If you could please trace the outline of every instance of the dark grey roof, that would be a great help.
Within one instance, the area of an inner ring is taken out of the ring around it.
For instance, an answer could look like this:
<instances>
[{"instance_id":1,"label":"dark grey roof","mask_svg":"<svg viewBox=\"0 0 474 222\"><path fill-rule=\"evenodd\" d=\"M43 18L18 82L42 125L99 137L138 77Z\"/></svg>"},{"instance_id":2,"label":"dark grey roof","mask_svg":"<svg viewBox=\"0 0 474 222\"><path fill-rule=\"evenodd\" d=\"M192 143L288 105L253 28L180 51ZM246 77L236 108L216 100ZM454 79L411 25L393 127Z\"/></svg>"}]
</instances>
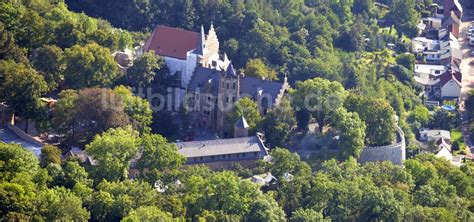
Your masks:
<instances>
[{"instance_id":1,"label":"dark grey roof","mask_svg":"<svg viewBox=\"0 0 474 222\"><path fill-rule=\"evenodd\" d=\"M232 64L229 64L226 70L226 75L231 76L235 76L237 75L234 68Z\"/></svg>"},{"instance_id":2,"label":"dark grey roof","mask_svg":"<svg viewBox=\"0 0 474 222\"><path fill-rule=\"evenodd\" d=\"M240 79L240 92L241 97L250 97L254 100L258 94L266 96L272 99L272 105L275 101L275 100L280 93L280 91L283 87L283 83L277 81L263 80L258 78L246 76L242 76ZM210 87L209 92L217 96L220 79L226 73L213 69L201 67L197 67L188 85L188 90L195 91L199 88L200 92L204 92L207 87Z\"/></svg>"},{"instance_id":3,"label":"dark grey roof","mask_svg":"<svg viewBox=\"0 0 474 222\"><path fill-rule=\"evenodd\" d=\"M239 120L235 123L235 127L242 128L249 128L249 126L245 118L243 117L245 116L241 116L241 118L239 118Z\"/></svg>"},{"instance_id":4,"label":"dark grey roof","mask_svg":"<svg viewBox=\"0 0 474 222\"><path fill-rule=\"evenodd\" d=\"M283 86L282 82L266 80L259 79L254 77L245 76L240 79L240 93L243 97L246 94L251 96L254 97L259 94L264 95L271 97L273 103L279 94Z\"/></svg>"},{"instance_id":5,"label":"dark grey roof","mask_svg":"<svg viewBox=\"0 0 474 222\"><path fill-rule=\"evenodd\" d=\"M218 91L219 84L221 76L222 75L220 71L213 69L201 67L197 67L188 85L188 89L192 91L197 91L195 90L200 89L200 92L203 92L206 87L210 87L210 92L215 95L217 95Z\"/></svg>"},{"instance_id":6,"label":"dark grey roof","mask_svg":"<svg viewBox=\"0 0 474 222\"><path fill-rule=\"evenodd\" d=\"M180 142L176 144L178 148L178 152L188 158L210 156L230 154L244 153L255 152L266 152L265 146L261 140L256 136L250 137L236 138L226 139L222 139L202 141Z\"/></svg>"}]
</instances>

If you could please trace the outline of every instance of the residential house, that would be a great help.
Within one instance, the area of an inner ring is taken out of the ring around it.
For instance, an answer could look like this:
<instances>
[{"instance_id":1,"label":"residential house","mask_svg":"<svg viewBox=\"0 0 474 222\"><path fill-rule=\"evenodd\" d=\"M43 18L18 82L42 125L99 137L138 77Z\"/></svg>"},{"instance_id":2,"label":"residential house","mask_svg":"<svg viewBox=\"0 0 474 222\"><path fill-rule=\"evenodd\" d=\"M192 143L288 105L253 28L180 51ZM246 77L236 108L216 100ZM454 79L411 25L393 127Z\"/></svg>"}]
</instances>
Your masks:
<instances>
[{"instance_id":1,"label":"residential house","mask_svg":"<svg viewBox=\"0 0 474 222\"><path fill-rule=\"evenodd\" d=\"M443 142L450 144L451 142L451 136L449 131L443 130L436 130L424 129L419 132L420 135L419 140L421 141L428 142L434 140L438 142L441 139L445 141Z\"/></svg>"},{"instance_id":2,"label":"residential house","mask_svg":"<svg viewBox=\"0 0 474 222\"><path fill-rule=\"evenodd\" d=\"M444 15L445 17L449 17L452 13L456 15L459 18L461 18L463 13L463 9L460 3L459 4L459 0L444 0Z\"/></svg>"},{"instance_id":3,"label":"residential house","mask_svg":"<svg viewBox=\"0 0 474 222\"><path fill-rule=\"evenodd\" d=\"M454 62L447 66L442 65L420 64L415 64L415 74L414 76L415 84L422 88L426 97L431 100L456 98L460 96L461 88L461 74L457 66Z\"/></svg>"},{"instance_id":4,"label":"residential house","mask_svg":"<svg viewBox=\"0 0 474 222\"><path fill-rule=\"evenodd\" d=\"M433 96L437 97L437 93L440 89L439 84L441 76L447 71L447 67L443 65L420 64L416 64L415 67L415 74L414 76L415 84L424 89L425 94L429 97Z\"/></svg>"},{"instance_id":5,"label":"residential house","mask_svg":"<svg viewBox=\"0 0 474 222\"><path fill-rule=\"evenodd\" d=\"M439 85L441 86L440 93L441 91L441 98L450 99L454 99L458 98L461 94L461 87L462 89L461 80L461 76L460 72L450 73L452 72L446 72L440 79Z\"/></svg>"}]
</instances>

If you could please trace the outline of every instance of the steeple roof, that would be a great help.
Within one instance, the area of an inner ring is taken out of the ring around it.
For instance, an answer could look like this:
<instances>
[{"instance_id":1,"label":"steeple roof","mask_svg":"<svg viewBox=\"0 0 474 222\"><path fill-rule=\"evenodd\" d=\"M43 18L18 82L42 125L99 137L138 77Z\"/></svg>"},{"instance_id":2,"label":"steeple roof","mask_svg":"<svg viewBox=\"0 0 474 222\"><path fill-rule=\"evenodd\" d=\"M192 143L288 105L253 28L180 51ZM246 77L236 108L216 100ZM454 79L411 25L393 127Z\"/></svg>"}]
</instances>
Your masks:
<instances>
[{"instance_id":1,"label":"steeple roof","mask_svg":"<svg viewBox=\"0 0 474 222\"><path fill-rule=\"evenodd\" d=\"M243 115L239 118L239 120L235 123L235 127L242 128L249 128L249 126L246 120Z\"/></svg>"},{"instance_id":2,"label":"steeple roof","mask_svg":"<svg viewBox=\"0 0 474 222\"><path fill-rule=\"evenodd\" d=\"M196 48L194 51L194 53L200 55L204 55L204 50L205 36L204 29L202 25L201 26L200 36L199 36Z\"/></svg>"},{"instance_id":3,"label":"steeple roof","mask_svg":"<svg viewBox=\"0 0 474 222\"><path fill-rule=\"evenodd\" d=\"M230 63L227 68L225 72L226 75L232 76L236 76L236 73L234 68L232 64L233 63Z\"/></svg>"}]
</instances>

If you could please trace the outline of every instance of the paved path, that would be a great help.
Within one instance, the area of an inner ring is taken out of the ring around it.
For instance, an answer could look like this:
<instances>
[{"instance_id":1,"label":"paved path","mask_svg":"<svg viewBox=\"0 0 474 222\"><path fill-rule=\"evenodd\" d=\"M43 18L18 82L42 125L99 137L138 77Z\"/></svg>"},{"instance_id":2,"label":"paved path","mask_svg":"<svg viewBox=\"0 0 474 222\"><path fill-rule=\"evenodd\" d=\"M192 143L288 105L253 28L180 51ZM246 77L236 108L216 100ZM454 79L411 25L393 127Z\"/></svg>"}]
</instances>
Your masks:
<instances>
[{"instance_id":1,"label":"paved path","mask_svg":"<svg viewBox=\"0 0 474 222\"><path fill-rule=\"evenodd\" d=\"M4 127L0 127L0 140L7 143L15 143L19 144L29 150L33 152L37 156L39 156L41 152L41 147L26 141L22 139L15 134L10 130Z\"/></svg>"},{"instance_id":2,"label":"paved path","mask_svg":"<svg viewBox=\"0 0 474 222\"><path fill-rule=\"evenodd\" d=\"M474 66L470 64L474 61L474 57L470 56L470 52L474 49L474 47L468 45L468 39L467 34L469 25L471 21L474 21L474 16L469 16L467 8L463 6L464 10L464 14L461 20L460 31L460 36L459 40L463 54L463 60L461 61L460 68L462 75L462 82L461 99L463 100L467 99L470 91L474 88ZM474 151L474 145L470 137L470 121L468 121L469 118L467 114L461 106L462 116L462 127L461 125L464 140L467 147L471 156Z\"/></svg>"}]
</instances>

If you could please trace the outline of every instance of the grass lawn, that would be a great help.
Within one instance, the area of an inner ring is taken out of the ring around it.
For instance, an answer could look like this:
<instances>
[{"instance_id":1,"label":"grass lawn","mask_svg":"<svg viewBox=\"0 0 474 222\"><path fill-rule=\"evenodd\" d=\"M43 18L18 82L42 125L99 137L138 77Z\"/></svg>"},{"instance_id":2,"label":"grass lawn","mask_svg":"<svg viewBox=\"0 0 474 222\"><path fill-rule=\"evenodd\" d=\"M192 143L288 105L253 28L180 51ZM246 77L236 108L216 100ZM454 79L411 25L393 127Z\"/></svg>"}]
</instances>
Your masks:
<instances>
[{"instance_id":1,"label":"grass lawn","mask_svg":"<svg viewBox=\"0 0 474 222\"><path fill-rule=\"evenodd\" d=\"M455 153L465 150L465 146L463 138L462 133L459 129L453 129L455 130L451 130L450 135L451 133L451 143L455 143L453 142L458 141L460 146L460 151L455 151Z\"/></svg>"}]
</instances>

